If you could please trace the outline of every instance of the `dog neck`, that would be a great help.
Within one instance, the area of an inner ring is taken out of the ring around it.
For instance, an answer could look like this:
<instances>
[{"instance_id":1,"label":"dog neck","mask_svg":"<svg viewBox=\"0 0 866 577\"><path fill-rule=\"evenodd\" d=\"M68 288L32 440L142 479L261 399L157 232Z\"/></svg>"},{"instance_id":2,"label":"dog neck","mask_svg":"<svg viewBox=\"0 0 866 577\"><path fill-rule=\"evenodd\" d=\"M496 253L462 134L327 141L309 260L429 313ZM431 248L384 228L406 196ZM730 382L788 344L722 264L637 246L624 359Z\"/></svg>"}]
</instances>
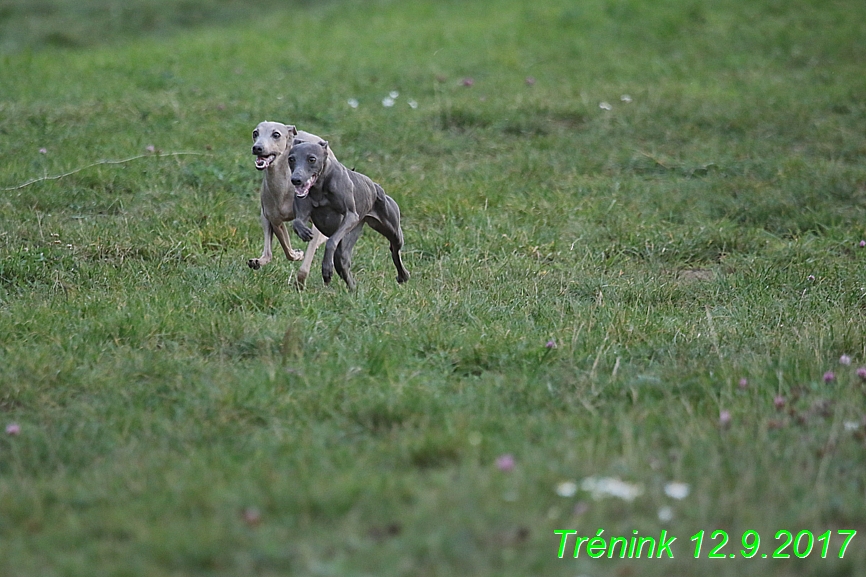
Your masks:
<instances>
[{"instance_id":1,"label":"dog neck","mask_svg":"<svg viewBox=\"0 0 866 577\"><path fill-rule=\"evenodd\" d=\"M278 154L271 164L266 168L264 177L267 187L272 194L276 194L283 195L293 190L290 181L290 173L287 156L287 151L283 151L282 153Z\"/></svg>"},{"instance_id":2,"label":"dog neck","mask_svg":"<svg viewBox=\"0 0 866 577\"><path fill-rule=\"evenodd\" d=\"M325 190L326 186L325 185L334 175L336 171L340 170L341 164L331 152L330 148L328 148L328 152L323 159L322 168L316 183L312 188L318 188L321 190Z\"/></svg>"}]
</instances>

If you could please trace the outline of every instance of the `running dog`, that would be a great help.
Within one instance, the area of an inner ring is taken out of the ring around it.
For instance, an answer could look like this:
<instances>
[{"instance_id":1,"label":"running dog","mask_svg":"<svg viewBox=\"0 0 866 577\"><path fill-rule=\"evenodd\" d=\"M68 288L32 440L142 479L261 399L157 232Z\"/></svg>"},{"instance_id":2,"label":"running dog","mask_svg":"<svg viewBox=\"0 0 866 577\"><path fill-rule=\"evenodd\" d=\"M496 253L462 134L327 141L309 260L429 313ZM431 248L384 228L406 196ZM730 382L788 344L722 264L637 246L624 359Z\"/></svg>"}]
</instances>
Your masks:
<instances>
[{"instance_id":1,"label":"running dog","mask_svg":"<svg viewBox=\"0 0 866 577\"><path fill-rule=\"evenodd\" d=\"M400 253L403 243L403 234L400 224L400 211L396 202L385 194L381 186L364 175L348 169L333 157L327 141L310 142L304 139L295 139L288 155L288 162L295 191L293 228L302 240L310 241L315 234L306 224L310 218L315 226L328 236L322 266L322 274L325 285L330 283L334 269L352 291L356 285L350 270L353 249L366 223L389 240L392 259L397 271L397 283L405 283L410 275L403 264Z\"/></svg>"},{"instance_id":2,"label":"running dog","mask_svg":"<svg viewBox=\"0 0 866 577\"><path fill-rule=\"evenodd\" d=\"M306 252L292 248L289 236L283 223L295 220L294 205L294 187L290 186L289 168L286 156L294 140L317 142L321 140L318 136L298 130L293 126L275 122L264 121L258 124L252 133L254 142L251 153L256 156L255 165L256 169L264 172L261 190L261 223L264 234L264 247L260 257L248 260L248 266L256 270L272 261L272 237L276 236L287 258L291 261L303 260L297 275L297 285L302 288L310 270L314 254L318 247L328 239L314 227Z\"/></svg>"}]
</instances>

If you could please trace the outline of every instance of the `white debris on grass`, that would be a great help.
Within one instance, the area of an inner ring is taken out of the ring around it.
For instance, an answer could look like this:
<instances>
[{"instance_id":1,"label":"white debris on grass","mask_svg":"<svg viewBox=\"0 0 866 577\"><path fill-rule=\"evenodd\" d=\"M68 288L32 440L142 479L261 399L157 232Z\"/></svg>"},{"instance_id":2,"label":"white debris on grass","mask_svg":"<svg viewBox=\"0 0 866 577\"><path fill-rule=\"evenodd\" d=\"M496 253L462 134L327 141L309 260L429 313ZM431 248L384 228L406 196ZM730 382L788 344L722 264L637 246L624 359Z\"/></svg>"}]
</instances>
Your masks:
<instances>
[{"instance_id":1,"label":"white debris on grass","mask_svg":"<svg viewBox=\"0 0 866 577\"><path fill-rule=\"evenodd\" d=\"M596 477L592 476L584 479L581 483L580 488L590 493L593 499L599 499L607 497L614 497L622 499L629 502L642 495L644 491L642 485L627 482L615 477Z\"/></svg>"},{"instance_id":2,"label":"white debris on grass","mask_svg":"<svg viewBox=\"0 0 866 577\"><path fill-rule=\"evenodd\" d=\"M565 481L559 483L556 487L556 492L558 496L565 497L571 497L575 495L578 487L576 483L572 481Z\"/></svg>"},{"instance_id":3,"label":"white debris on grass","mask_svg":"<svg viewBox=\"0 0 866 577\"><path fill-rule=\"evenodd\" d=\"M664 491L666 495L672 498L680 500L686 498L690 493L690 487L687 483L672 481L673 482L666 483L664 487Z\"/></svg>"}]
</instances>

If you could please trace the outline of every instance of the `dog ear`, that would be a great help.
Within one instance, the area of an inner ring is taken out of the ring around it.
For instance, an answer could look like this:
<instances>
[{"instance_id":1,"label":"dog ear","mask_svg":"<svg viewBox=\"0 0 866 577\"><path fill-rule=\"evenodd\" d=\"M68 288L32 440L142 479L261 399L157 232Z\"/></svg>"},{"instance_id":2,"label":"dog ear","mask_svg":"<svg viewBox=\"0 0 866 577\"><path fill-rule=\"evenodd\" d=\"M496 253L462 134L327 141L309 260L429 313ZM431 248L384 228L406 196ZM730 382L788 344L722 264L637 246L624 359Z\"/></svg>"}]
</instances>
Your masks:
<instances>
[{"instance_id":1,"label":"dog ear","mask_svg":"<svg viewBox=\"0 0 866 577\"><path fill-rule=\"evenodd\" d=\"M286 125L287 130L290 137L296 136L299 133L294 125Z\"/></svg>"},{"instance_id":2,"label":"dog ear","mask_svg":"<svg viewBox=\"0 0 866 577\"><path fill-rule=\"evenodd\" d=\"M320 139L319 144L323 149L327 150L329 145L328 141L321 140Z\"/></svg>"},{"instance_id":3,"label":"dog ear","mask_svg":"<svg viewBox=\"0 0 866 577\"><path fill-rule=\"evenodd\" d=\"M295 146L303 143L304 142L303 140L299 138L295 138L293 141L292 145Z\"/></svg>"}]
</instances>

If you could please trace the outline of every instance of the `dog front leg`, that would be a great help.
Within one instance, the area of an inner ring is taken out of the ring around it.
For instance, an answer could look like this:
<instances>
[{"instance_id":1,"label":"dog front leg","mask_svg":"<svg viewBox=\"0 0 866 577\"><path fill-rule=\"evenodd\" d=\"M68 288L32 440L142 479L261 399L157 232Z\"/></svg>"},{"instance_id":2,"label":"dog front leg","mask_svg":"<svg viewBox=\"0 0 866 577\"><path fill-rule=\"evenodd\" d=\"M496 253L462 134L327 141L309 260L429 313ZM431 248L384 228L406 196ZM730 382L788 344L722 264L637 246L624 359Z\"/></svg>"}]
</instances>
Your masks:
<instances>
[{"instance_id":1,"label":"dog front leg","mask_svg":"<svg viewBox=\"0 0 866 577\"><path fill-rule=\"evenodd\" d=\"M263 266L268 264L272 259L272 243L273 229L270 223L263 213L261 215L261 223L264 235L264 240L263 251L260 257L248 260L248 266L253 269L256 270Z\"/></svg>"},{"instance_id":2,"label":"dog front leg","mask_svg":"<svg viewBox=\"0 0 866 577\"><path fill-rule=\"evenodd\" d=\"M337 247L345 235L355 227L363 224L358 214L354 212L347 212L340 226L330 238L326 242L322 265L322 274L325 284L329 284L333 275L334 269L334 255Z\"/></svg>"},{"instance_id":3,"label":"dog front leg","mask_svg":"<svg viewBox=\"0 0 866 577\"><path fill-rule=\"evenodd\" d=\"M288 260L293 261L297 261L302 259L304 255L304 251L293 249L291 245L290 238L285 228L281 222L274 230L278 240Z\"/></svg>"},{"instance_id":4,"label":"dog front leg","mask_svg":"<svg viewBox=\"0 0 866 577\"><path fill-rule=\"evenodd\" d=\"M303 288L307 277L311 269L312 261L315 253L319 246L328 240L316 227L312 227L313 237L307 247L303 261L297 273L296 282L299 289Z\"/></svg>"},{"instance_id":5,"label":"dog front leg","mask_svg":"<svg viewBox=\"0 0 866 577\"><path fill-rule=\"evenodd\" d=\"M310 220L312 212L312 204L308 197L301 199L295 197L293 204L293 209L295 218L292 224L294 231L303 241L308 242L313 239L313 231L306 225Z\"/></svg>"}]
</instances>

